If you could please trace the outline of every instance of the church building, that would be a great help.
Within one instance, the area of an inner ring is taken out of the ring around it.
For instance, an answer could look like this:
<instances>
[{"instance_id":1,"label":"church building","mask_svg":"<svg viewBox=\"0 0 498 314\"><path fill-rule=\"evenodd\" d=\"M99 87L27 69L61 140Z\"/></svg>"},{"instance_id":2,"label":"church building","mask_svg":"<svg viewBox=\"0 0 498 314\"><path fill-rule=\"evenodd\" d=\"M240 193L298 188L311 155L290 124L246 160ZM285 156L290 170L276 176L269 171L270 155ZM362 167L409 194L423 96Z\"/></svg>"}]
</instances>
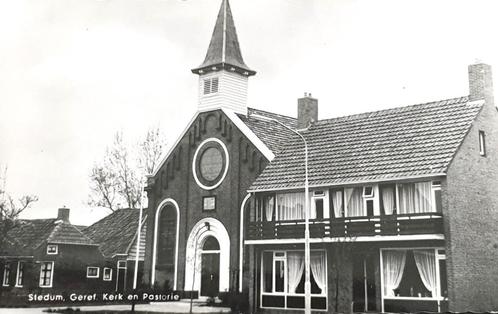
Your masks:
<instances>
[{"instance_id":1,"label":"church building","mask_svg":"<svg viewBox=\"0 0 498 314\"><path fill-rule=\"evenodd\" d=\"M191 71L198 76L198 98L197 111L148 181L146 189L149 198L143 281L155 288L191 292L197 297L214 297L222 293L239 293L247 297L251 312L278 312L301 311L305 305L305 216L309 215L310 251L310 303L313 311L359 312L376 311L396 312L431 311L497 311L498 256L498 113L494 104L491 68L485 64L469 65L469 95L426 103L330 119L318 119L318 100L307 94L297 101L297 119L249 107L247 101L249 79L257 74L243 60L229 1L223 0L204 62Z\"/></svg>"}]
</instances>

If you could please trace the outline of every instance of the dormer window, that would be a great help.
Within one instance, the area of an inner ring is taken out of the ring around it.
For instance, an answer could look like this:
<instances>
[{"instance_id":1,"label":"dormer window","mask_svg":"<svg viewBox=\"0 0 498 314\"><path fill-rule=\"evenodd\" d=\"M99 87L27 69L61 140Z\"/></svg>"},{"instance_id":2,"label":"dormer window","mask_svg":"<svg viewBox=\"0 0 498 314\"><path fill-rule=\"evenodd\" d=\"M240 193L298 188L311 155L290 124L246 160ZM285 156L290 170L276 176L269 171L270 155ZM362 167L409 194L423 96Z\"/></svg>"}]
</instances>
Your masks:
<instances>
[{"instance_id":1,"label":"dormer window","mask_svg":"<svg viewBox=\"0 0 498 314\"><path fill-rule=\"evenodd\" d=\"M216 93L218 92L219 84L219 78L217 77L212 78L204 79L204 87L203 85L204 95L206 95Z\"/></svg>"},{"instance_id":2,"label":"dormer window","mask_svg":"<svg viewBox=\"0 0 498 314\"><path fill-rule=\"evenodd\" d=\"M50 255L57 255L58 253L58 245L53 244L49 244L48 246L47 244L47 254Z\"/></svg>"}]
</instances>

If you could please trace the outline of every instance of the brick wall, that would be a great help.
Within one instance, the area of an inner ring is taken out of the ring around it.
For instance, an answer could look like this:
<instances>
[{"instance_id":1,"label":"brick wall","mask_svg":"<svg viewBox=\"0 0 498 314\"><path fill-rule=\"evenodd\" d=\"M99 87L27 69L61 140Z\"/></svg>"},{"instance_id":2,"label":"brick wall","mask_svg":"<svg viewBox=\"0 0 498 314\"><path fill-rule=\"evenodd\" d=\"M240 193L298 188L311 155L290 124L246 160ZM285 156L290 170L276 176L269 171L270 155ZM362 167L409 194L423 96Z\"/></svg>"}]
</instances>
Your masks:
<instances>
[{"instance_id":1,"label":"brick wall","mask_svg":"<svg viewBox=\"0 0 498 314\"><path fill-rule=\"evenodd\" d=\"M230 289L236 288L237 283L238 259L240 206L248 188L267 163L266 159L260 153L231 122L222 112L218 111L203 113L198 116L184 136L179 142L166 162L153 179L154 183L148 186L149 208L151 208L150 219L147 219L148 227L147 240L145 268L145 281L150 282L152 269L154 225L157 207L165 198L172 198L178 203L180 210L180 221L177 289L183 290L185 282L185 269L186 244L190 231L197 222L203 218L210 217L217 219L225 226L230 238ZM192 168L193 155L201 142L212 137L220 139L227 147L230 161L227 175L221 185L214 190L208 191L201 189L196 183L193 177ZM216 195L216 211L202 211L202 197Z\"/></svg>"},{"instance_id":2,"label":"brick wall","mask_svg":"<svg viewBox=\"0 0 498 314\"><path fill-rule=\"evenodd\" d=\"M448 170L446 183L442 188L447 191L443 195L446 236L447 265L448 269L449 307L450 311L485 311L498 309L498 205L498 113L492 104L487 103L482 110L474 123L457 153ZM478 130L485 131L487 156L480 156Z\"/></svg>"}]
</instances>

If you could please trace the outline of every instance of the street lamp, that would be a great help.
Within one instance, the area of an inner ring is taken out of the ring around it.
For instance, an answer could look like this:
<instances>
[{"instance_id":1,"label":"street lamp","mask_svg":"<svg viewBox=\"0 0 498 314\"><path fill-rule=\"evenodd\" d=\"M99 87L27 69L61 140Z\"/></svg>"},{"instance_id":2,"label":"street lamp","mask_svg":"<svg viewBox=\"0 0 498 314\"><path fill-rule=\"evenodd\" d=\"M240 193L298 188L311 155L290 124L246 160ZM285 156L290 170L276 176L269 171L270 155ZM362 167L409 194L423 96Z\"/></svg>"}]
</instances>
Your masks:
<instances>
[{"instance_id":1,"label":"street lamp","mask_svg":"<svg viewBox=\"0 0 498 314\"><path fill-rule=\"evenodd\" d=\"M311 293L310 270L310 244L309 221L310 212L309 199L309 193L308 170L308 147L307 142L303 135L296 130L293 129L278 120L264 116L254 114L248 116L262 120L275 122L276 123L296 134L301 138L304 144L305 162L305 229L305 266L304 264L305 270L305 314L311 314Z\"/></svg>"},{"instance_id":2,"label":"street lamp","mask_svg":"<svg viewBox=\"0 0 498 314\"><path fill-rule=\"evenodd\" d=\"M140 192L140 206L139 217L136 242L135 266L134 272L133 285L133 290L135 291L137 287L138 270L139 266L140 243L141 235L142 224L143 208L143 196L144 198L143 192L145 187L144 185L144 181L145 180L141 179Z\"/></svg>"},{"instance_id":3,"label":"street lamp","mask_svg":"<svg viewBox=\"0 0 498 314\"><path fill-rule=\"evenodd\" d=\"M139 218L137 230L136 246L135 263L133 282L133 293L136 293L138 274L139 263L140 245L141 234L142 224L143 209L144 187L145 189L144 183L143 176L141 176L140 193L140 205ZM133 298L132 303L132 307L131 311L134 312L135 308L135 302Z\"/></svg>"},{"instance_id":4,"label":"street lamp","mask_svg":"<svg viewBox=\"0 0 498 314\"><path fill-rule=\"evenodd\" d=\"M196 264L196 263L198 239L200 232L203 228L207 228L202 232L206 232L210 230L210 223L205 221L204 225L199 228L196 233L194 237L195 244L194 245L194 258L193 265L192 284L192 288L190 292L190 305L189 314L192 314L193 300L193 295L195 280L196 268L195 270Z\"/></svg>"}]
</instances>

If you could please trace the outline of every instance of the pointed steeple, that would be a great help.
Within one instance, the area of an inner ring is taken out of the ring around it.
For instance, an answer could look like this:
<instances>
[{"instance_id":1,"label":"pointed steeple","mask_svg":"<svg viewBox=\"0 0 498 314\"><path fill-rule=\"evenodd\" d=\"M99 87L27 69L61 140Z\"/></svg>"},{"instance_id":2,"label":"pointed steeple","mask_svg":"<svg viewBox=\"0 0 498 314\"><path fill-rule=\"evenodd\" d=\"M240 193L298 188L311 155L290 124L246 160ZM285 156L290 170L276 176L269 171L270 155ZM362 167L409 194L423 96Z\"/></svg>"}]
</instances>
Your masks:
<instances>
[{"instance_id":1,"label":"pointed steeple","mask_svg":"<svg viewBox=\"0 0 498 314\"><path fill-rule=\"evenodd\" d=\"M209 46L204 62L198 67L191 71L196 74L201 74L224 69L228 71L236 72L245 76L253 76L256 72L252 70L245 64L241 53L234 22L232 14L228 0L222 0L222 2Z\"/></svg>"}]
</instances>

